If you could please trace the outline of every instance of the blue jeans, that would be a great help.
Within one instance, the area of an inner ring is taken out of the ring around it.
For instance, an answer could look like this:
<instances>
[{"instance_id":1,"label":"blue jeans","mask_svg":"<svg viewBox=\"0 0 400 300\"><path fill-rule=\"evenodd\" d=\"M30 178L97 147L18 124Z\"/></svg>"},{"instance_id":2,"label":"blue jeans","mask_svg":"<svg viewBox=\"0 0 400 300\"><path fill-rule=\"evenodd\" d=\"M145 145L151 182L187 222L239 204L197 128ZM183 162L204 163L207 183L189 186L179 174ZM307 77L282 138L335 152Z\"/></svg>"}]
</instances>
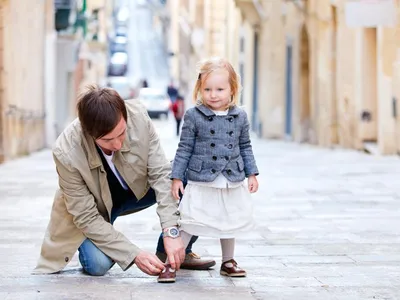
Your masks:
<instances>
[{"instance_id":1,"label":"blue jeans","mask_svg":"<svg viewBox=\"0 0 400 300\"><path fill-rule=\"evenodd\" d=\"M89 239L85 239L78 249L79 253L79 260L85 272L90 275L95 276L103 276L115 263L112 259L105 254ZM154 190L150 189L146 195L139 201L128 199L120 208L114 209L113 207L111 214L111 224L113 224L117 217L127 211L133 211L137 212L156 204L156 199ZM157 251L165 252L162 235L161 233L158 242ZM192 245L197 239L197 237L193 237L186 249L186 253L190 253Z\"/></svg>"}]
</instances>

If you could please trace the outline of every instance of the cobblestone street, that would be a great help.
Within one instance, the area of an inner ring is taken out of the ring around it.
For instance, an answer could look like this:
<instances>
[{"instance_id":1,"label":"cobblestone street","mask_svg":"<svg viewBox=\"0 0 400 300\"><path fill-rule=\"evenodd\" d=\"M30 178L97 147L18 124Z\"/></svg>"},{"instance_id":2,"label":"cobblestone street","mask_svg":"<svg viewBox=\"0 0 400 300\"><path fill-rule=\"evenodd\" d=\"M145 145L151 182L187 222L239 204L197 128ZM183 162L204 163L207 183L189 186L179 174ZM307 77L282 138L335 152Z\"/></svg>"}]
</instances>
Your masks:
<instances>
[{"instance_id":1,"label":"cobblestone street","mask_svg":"<svg viewBox=\"0 0 400 300\"><path fill-rule=\"evenodd\" d=\"M89 277L82 273L76 255L64 271L56 275L30 275L38 257L43 236L48 221L57 180L50 149L0 165L0 203L2 210L0 217L0 299L166 299L297 299L341 299L345 300L362 299L400 299L400 208L400 161L398 157L379 157L342 149L332 150L285 142L253 139L253 146L260 172L260 191L253 196L258 227L256 231L237 241L236 259L248 273L248 278L230 279L219 275L220 255L219 240L201 237L194 246L195 252L205 257L214 257L218 263L212 271L179 271L176 284L162 285L157 283L156 278L145 275L134 266L125 273L116 265L103 277ZM147 250L154 251L160 228L154 208L137 214L119 218L114 225L138 245ZM174 124L170 121L155 121L168 157L173 157L178 140L173 135Z\"/></svg>"}]
</instances>

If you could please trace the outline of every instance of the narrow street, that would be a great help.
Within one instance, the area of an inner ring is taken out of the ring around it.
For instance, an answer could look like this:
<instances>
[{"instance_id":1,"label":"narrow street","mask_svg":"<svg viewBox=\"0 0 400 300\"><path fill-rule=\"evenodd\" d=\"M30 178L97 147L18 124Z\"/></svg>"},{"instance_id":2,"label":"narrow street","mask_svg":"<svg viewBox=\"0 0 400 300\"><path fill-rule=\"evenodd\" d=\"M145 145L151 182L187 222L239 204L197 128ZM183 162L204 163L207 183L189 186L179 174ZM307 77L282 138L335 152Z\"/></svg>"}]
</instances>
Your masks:
<instances>
[{"instance_id":1,"label":"narrow street","mask_svg":"<svg viewBox=\"0 0 400 300\"><path fill-rule=\"evenodd\" d=\"M129 31L129 72L128 76L132 82L137 82L146 79L148 82L150 87L161 89L166 89L169 81L169 72L168 68L167 57L163 47L162 42L156 31L153 27L153 13L147 6L139 5L136 0L131 0L127 2L130 8Z\"/></svg>"},{"instance_id":2,"label":"narrow street","mask_svg":"<svg viewBox=\"0 0 400 300\"><path fill-rule=\"evenodd\" d=\"M254 139L253 144L260 171L260 191L253 196L255 207L255 216L258 226L256 231L237 241L236 258L248 273L248 278L230 279L219 275L220 255L219 240L200 238L193 248L199 255L216 258L217 266L211 271L180 271L176 284L168 285L157 284L155 277L146 276L134 266L125 273L116 265L103 277L89 277L82 273L76 256L61 274L43 276L30 274L36 263L45 229L48 221L57 180L50 149L0 165L0 201L3 212L0 217L0 299L134 299L161 299L167 296L172 299L364 299L400 299L400 237L398 231L400 224L400 186L398 182L400 171L398 158L370 156L358 152L345 150L330 150L279 141L270 141ZM160 228L154 208L137 214L119 218L115 225L129 238L145 250L154 251ZM168 157L173 157L178 141L174 134L174 124L171 117L168 121L154 121Z\"/></svg>"},{"instance_id":3,"label":"narrow street","mask_svg":"<svg viewBox=\"0 0 400 300\"><path fill-rule=\"evenodd\" d=\"M244 238L237 239L235 258L248 273L248 277L233 279L221 276L219 272L221 256L219 240L201 237L192 249L199 255L214 258L218 264L210 271L179 271L176 284L158 284L156 279L141 272L135 265L125 272L115 265L104 277L91 277L83 274L76 254L64 271L54 275L31 275L39 256L41 244L49 218L54 194L58 184L56 172L50 149L0 164L0 241L0 299L12 300L49 299L100 299L139 300L143 299L204 300L215 299L262 300L331 300L400 299L400 160L398 156L375 156L351 150L321 148L314 146L274 140L261 140L253 137L253 147L260 172L260 189L253 197L257 227ZM165 89L169 81L168 61L160 40L152 26L153 15L145 5L137 5L137 0L125 0L131 9L129 43L129 77L132 82L146 79L151 87ZM115 224L116 228L143 249L154 252L160 229L159 221L154 207L137 214L118 218ZM168 158L173 159L178 142L173 115L166 120L153 120Z\"/></svg>"}]
</instances>

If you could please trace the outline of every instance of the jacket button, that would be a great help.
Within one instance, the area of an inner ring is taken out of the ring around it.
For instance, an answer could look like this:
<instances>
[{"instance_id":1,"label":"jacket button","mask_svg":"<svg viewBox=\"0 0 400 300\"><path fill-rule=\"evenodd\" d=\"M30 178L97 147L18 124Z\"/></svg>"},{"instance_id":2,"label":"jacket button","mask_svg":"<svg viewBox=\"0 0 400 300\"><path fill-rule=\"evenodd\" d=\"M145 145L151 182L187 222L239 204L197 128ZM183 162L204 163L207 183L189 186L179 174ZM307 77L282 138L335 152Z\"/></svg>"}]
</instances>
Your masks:
<instances>
[{"instance_id":1,"label":"jacket button","mask_svg":"<svg viewBox=\"0 0 400 300\"><path fill-rule=\"evenodd\" d=\"M229 135L232 136L234 132L232 130L231 132L230 130Z\"/></svg>"},{"instance_id":2,"label":"jacket button","mask_svg":"<svg viewBox=\"0 0 400 300\"><path fill-rule=\"evenodd\" d=\"M228 122L233 122L233 118L231 117L227 119L230 121Z\"/></svg>"},{"instance_id":3,"label":"jacket button","mask_svg":"<svg viewBox=\"0 0 400 300\"><path fill-rule=\"evenodd\" d=\"M209 122L210 121L213 121L213 117L209 116L211 117L208 117Z\"/></svg>"},{"instance_id":4,"label":"jacket button","mask_svg":"<svg viewBox=\"0 0 400 300\"><path fill-rule=\"evenodd\" d=\"M212 158L214 161L217 160L217 156L213 156Z\"/></svg>"},{"instance_id":5,"label":"jacket button","mask_svg":"<svg viewBox=\"0 0 400 300\"><path fill-rule=\"evenodd\" d=\"M210 132L212 135L216 133L215 132L212 128L210 131Z\"/></svg>"},{"instance_id":6,"label":"jacket button","mask_svg":"<svg viewBox=\"0 0 400 300\"><path fill-rule=\"evenodd\" d=\"M229 169L227 171L228 176L229 175L233 172Z\"/></svg>"},{"instance_id":7,"label":"jacket button","mask_svg":"<svg viewBox=\"0 0 400 300\"><path fill-rule=\"evenodd\" d=\"M211 147L215 147L215 143L211 143L210 145Z\"/></svg>"},{"instance_id":8,"label":"jacket button","mask_svg":"<svg viewBox=\"0 0 400 300\"><path fill-rule=\"evenodd\" d=\"M65 262L68 262L69 260L69 258L67 257L65 257Z\"/></svg>"},{"instance_id":9,"label":"jacket button","mask_svg":"<svg viewBox=\"0 0 400 300\"><path fill-rule=\"evenodd\" d=\"M215 173L217 171L215 169L211 169L211 173Z\"/></svg>"},{"instance_id":10,"label":"jacket button","mask_svg":"<svg viewBox=\"0 0 400 300\"><path fill-rule=\"evenodd\" d=\"M226 159L224 160L227 160L228 162L229 158L228 156L223 157Z\"/></svg>"},{"instance_id":11,"label":"jacket button","mask_svg":"<svg viewBox=\"0 0 400 300\"><path fill-rule=\"evenodd\" d=\"M232 149L233 147L233 145L231 144L229 144L227 145L228 149Z\"/></svg>"}]
</instances>

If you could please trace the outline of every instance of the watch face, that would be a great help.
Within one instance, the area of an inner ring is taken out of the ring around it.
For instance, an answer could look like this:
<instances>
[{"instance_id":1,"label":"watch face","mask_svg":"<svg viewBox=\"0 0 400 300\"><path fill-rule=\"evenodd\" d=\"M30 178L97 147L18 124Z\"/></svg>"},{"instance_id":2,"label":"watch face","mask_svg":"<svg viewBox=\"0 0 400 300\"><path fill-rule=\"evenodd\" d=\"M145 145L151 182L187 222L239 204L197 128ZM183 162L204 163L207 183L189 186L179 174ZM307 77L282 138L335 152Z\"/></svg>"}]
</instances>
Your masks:
<instances>
[{"instance_id":1,"label":"watch face","mask_svg":"<svg viewBox=\"0 0 400 300\"><path fill-rule=\"evenodd\" d=\"M178 229L176 228L171 228L170 230L170 234L173 236L177 236L179 233Z\"/></svg>"}]
</instances>

